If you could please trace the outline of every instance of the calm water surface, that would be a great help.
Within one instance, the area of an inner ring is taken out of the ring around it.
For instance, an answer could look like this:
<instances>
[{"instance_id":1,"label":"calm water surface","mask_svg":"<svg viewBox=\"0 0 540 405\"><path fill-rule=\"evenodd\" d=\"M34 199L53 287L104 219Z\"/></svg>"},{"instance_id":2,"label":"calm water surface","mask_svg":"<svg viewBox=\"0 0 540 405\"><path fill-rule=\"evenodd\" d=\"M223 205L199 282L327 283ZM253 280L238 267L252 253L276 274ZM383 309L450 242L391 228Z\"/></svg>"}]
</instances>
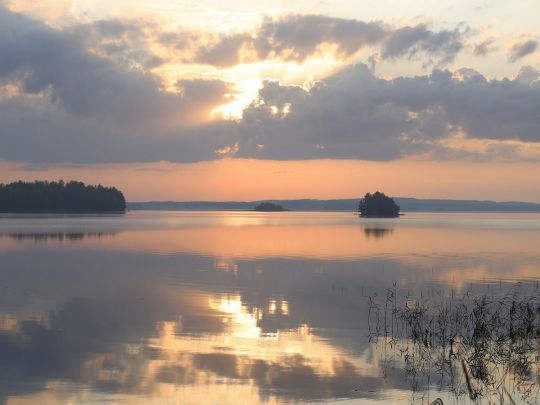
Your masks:
<instances>
[{"instance_id":1,"label":"calm water surface","mask_svg":"<svg viewBox=\"0 0 540 405\"><path fill-rule=\"evenodd\" d=\"M350 213L138 212L117 216L75 216L1 215L0 220L0 404L52 404L141 403L244 404L298 402L380 403L407 404L417 401L406 375L398 370L388 374L381 369L381 347L368 341L368 297L381 296L394 285L402 294L458 294L466 290L494 294L512 288L536 290L540 277L540 214L408 214L398 219L362 220ZM427 403L439 396L447 403L471 403L434 389L421 399Z\"/></svg>"}]
</instances>

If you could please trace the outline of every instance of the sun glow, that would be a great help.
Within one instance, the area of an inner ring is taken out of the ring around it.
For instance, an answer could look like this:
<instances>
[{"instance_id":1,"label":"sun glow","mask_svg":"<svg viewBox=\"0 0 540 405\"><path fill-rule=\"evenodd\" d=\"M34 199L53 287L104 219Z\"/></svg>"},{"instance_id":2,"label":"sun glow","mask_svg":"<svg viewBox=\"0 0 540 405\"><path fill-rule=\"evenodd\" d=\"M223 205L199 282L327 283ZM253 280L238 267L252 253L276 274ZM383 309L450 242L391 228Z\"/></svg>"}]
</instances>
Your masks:
<instances>
[{"instance_id":1,"label":"sun glow","mask_svg":"<svg viewBox=\"0 0 540 405\"><path fill-rule=\"evenodd\" d=\"M235 86L238 93L227 95L232 100L229 103L219 106L213 110L211 114L212 118L219 118L233 120L242 118L244 109L257 97L258 92L262 85L262 81L254 79L250 79L248 80L241 80L237 82Z\"/></svg>"}]
</instances>

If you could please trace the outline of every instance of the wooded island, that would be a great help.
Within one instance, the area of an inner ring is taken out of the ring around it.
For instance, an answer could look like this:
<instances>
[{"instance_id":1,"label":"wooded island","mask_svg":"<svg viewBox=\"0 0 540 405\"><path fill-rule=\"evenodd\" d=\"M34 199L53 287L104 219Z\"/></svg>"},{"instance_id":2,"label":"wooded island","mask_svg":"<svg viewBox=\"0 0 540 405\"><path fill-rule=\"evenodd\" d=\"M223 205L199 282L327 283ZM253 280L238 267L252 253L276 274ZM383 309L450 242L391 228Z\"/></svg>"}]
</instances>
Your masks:
<instances>
[{"instance_id":1,"label":"wooded island","mask_svg":"<svg viewBox=\"0 0 540 405\"><path fill-rule=\"evenodd\" d=\"M383 193L376 191L374 194L368 193L360 200L358 210L361 217L374 218L391 218L399 216L400 207L395 202L392 198L387 196Z\"/></svg>"},{"instance_id":2,"label":"wooded island","mask_svg":"<svg viewBox=\"0 0 540 405\"><path fill-rule=\"evenodd\" d=\"M268 202L261 202L261 203L257 205L254 209L254 211L272 212L276 212L287 211L285 208L280 205L274 203Z\"/></svg>"},{"instance_id":3,"label":"wooded island","mask_svg":"<svg viewBox=\"0 0 540 405\"><path fill-rule=\"evenodd\" d=\"M100 185L86 185L82 182L74 181L65 182L61 180L57 182L38 181L32 182L19 181L8 184L0 184L0 212L29 213L84 213L125 212L126 202L122 192L114 187L107 187Z\"/></svg>"}]
</instances>

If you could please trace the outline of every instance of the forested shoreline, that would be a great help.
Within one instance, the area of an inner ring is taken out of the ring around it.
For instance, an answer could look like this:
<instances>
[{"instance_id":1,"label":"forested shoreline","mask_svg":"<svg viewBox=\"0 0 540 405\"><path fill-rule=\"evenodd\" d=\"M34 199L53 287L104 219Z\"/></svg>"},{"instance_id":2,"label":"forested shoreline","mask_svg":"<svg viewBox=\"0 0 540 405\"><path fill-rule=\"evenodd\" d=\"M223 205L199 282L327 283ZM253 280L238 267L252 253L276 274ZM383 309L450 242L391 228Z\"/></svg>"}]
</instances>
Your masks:
<instances>
[{"instance_id":1,"label":"forested shoreline","mask_svg":"<svg viewBox=\"0 0 540 405\"><path fill-rule=\"evenodd\" d=\"M83 213L126 212L126 201L121 191L114 187L107 187L100 185L86 185L82 182L74 181L65 182L61 180L57 182L40 181L28 182L19 181L7 184L0 184L0 212L27 213Z\"/></svg>"}]
</instances>

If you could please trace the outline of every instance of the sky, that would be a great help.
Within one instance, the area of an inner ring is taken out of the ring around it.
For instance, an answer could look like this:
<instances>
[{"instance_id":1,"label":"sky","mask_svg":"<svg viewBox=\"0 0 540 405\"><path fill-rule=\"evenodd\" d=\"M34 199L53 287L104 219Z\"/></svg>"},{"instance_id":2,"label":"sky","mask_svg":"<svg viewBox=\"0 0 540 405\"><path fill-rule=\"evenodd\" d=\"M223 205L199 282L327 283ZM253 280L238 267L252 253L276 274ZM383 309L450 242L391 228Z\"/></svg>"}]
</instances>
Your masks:
<instances>
[{"instance_id":1,"label":"sky","mask_svg":"<svg viewBox=\"0 0 540 405\"><path fill-rule=\"evenodd\" d=\"M367 0L233 1L21 0L0 0L0 181L73 179L119 187L129 200L232 200L304 198L352 198L377 189L394 196L540 201L540 1L399 1Z\"/></svg>"}]
</instances>

